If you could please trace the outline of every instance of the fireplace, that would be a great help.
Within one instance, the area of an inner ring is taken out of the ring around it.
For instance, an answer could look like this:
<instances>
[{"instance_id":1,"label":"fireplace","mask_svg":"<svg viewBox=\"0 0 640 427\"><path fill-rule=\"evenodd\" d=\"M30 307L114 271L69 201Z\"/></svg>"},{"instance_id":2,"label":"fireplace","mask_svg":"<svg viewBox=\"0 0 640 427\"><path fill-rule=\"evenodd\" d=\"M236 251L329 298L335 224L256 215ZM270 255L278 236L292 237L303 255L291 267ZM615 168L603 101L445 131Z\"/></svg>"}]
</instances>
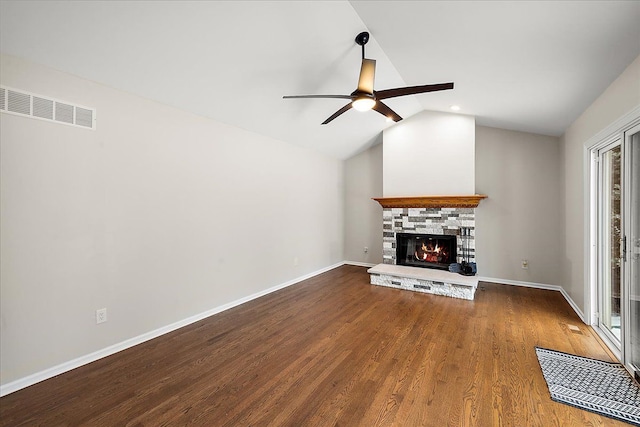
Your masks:
<instances>
[{"instance_id":1,"label":"fireplace","mask_svg":"<svg viewBox=\"0 0 640 427\"><path fill-rule=\"evenodd\" d=\"M450 264L457 262L457 240L455 235L420 234L414 233L396 233L396 264L401 265L448 270Z\"/></svg>"},{"instance_id":2,"label":"fireplace","mask_svg":"<svg viewBox=\"0 0 640 427\"><path fill-rule=\"evenodd\" d=\"M432 196L375 198L383 208L383 263L369 269L371 284L437 295L473 300L478 283L478 277L474 275L461 275L449 270L451 263L475 263L475 208L486 195L457 196Z\"/></svg>"}]
</instances>

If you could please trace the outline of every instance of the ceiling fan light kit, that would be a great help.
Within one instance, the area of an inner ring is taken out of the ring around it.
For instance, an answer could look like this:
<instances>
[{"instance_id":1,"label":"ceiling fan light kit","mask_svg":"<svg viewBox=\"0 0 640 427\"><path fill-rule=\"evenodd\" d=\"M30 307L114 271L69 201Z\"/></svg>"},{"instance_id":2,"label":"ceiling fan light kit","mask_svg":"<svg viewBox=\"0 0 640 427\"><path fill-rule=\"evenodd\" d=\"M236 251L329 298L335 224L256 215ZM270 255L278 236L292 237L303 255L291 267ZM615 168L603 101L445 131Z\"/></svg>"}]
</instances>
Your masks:
<instances>
[{"instance_id":1,"label":"ceiling fan light kit","mask_svg":"<svg viewBox=\"0 0 640 427\"><path fill-rule=\"evenodd\" d=\"M356 99L351 104L353 108L359 111L366 111L371 109L375 106L376 102L373 98L365 97L361 97Z\"/></svg>"},{"instance_id":2,"label":"ceiling fan light kit","mask_svg":"<svg viewBox=\"0 0 640 427\"><path fill-rule=\"evenodd\" d=\"M350 109L353 108L359 111L367 111L372 109L385 116L388 121L399 122L403 118L380 100L396 97L436 91L449 90L454 88L454 82L446 83L389 89L378 91L374 90L375 69L376 61L371 59L365 58L365 46L369 39L369 32L361 32L355 37L355 42L362 47L362 62L357 89L349 95L302 95L284 96L283 99L304 98L328 98L347 99L351 101L325 120L322 124L327 124Z\"/></svg>"}]
</instances>

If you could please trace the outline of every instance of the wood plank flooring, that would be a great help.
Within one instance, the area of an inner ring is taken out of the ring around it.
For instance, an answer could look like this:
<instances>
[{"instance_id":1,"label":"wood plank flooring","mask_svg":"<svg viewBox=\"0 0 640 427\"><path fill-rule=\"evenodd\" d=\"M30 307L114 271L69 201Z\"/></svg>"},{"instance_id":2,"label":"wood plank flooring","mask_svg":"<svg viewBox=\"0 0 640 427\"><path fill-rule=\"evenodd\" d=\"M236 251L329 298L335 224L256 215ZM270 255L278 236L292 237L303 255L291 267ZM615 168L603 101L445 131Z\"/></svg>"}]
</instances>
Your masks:
<instances>
[{"instance_id":1,"label":"wood plank flooring","mask_svg":"<svg viewBox=\"0 0 640 427\"><path fill-rule=\"evenodd\" d=\"M500 426L622 426L626 424L551 401L534 352L534 345L611 361L610 354L580 320L558 292L484 283L480 283L475 302L374 286L370 285L366 267L344 266L224 312L161 337L6 396L0 399L0 425L5 426L39 425L158 426ZM580 327L578 334L568 328L569 323Z\"/></svg>"}]
</instances>

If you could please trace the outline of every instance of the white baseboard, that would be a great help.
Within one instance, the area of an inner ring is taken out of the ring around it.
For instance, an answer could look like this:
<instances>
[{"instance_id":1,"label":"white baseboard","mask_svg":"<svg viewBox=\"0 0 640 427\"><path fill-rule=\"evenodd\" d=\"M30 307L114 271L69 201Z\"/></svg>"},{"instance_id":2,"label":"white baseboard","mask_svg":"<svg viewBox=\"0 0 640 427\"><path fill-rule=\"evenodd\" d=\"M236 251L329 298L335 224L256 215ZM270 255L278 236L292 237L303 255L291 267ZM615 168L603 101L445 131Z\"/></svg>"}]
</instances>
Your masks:
<instances>
[{"instance_id":1,"label":"white baseboard","mask_svg":"<svg viewBox=\"0 0 640 427\"><path fill-rule=\"evenodd\" d=\"M622 355L620 350L614 342L610 340L606 333L597 325L591 325L593 330L596 334L601 340L615 356L618 362L622 364Z\"/></svg>"},{"instance_id":2,"label":"white baseboard","mask_svg":"<svg viewBox=\"0 0 640 427\"><path fill-rule=\"evenodd\" d=\"M579 316L583 323L588 324L584 315L584 314L577 304L575 303L565 290L561 286L560 291L565 298L565 299L570 305L576 314Z\"/></svg>"},{"instance_id":3,"label":"white baseboard","mask_svg":"<svg viewBox=\"0 0 640 427\"><path fill-rule=\"evenodd\" d=\"M584 315L582 311L576 303L572 299L562 286L556 285L544 284L532 282L518 281L485 277L479 277L479 281L491 282L491 283L511 285L518 286L535 288L539 289L559 291L582 321L582 322L586 324Z\"/></svg>"},{"instance_id":4,"label":"white baseboard","mask_svg":"<svg viewBox=\"0 0 640 427\"><path fill-rule=\"evenodd\" d=\"M287 287L341 266L346 262L340 262L275 286L217 307L204 312L140 335L91 353L22 378L0 386L0 397L14 392L63 373L111 355L178 329L206 318L213 315Z\"/></svg>"}]
</instances>

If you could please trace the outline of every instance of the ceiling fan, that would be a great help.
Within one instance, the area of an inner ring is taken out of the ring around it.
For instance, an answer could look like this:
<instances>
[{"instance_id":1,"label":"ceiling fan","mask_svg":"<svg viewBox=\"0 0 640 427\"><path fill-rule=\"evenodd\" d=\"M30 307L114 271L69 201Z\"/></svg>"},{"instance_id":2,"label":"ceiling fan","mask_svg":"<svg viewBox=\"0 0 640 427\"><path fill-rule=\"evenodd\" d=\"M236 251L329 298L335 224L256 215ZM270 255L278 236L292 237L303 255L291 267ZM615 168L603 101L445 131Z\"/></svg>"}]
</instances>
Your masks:
<instances>
[{"instance_id":1,"label":"ceiling fan","mask_svg":"<svg viewBox=\"0 0 640 427\"><path fill-rule=\"evenodd\" d=\"M395 122L402 120L403 118L382 102L382 100L395 97L438 91L453 89L454 82L446 83L416 86L396 88L377 91L373 89L374 83L376 60L365 58L365 46L369 39L369 32L362 32L355 37L355 42L362 47L362 62L357 89L349 95L303 95L283 96L284 99L301 98L327 98L350 99L349 103L337 111L321 124L327 124L353 107L357 110L362 111L366 111L372 109L387 117Z\"/></svg>"}]
</instances>

